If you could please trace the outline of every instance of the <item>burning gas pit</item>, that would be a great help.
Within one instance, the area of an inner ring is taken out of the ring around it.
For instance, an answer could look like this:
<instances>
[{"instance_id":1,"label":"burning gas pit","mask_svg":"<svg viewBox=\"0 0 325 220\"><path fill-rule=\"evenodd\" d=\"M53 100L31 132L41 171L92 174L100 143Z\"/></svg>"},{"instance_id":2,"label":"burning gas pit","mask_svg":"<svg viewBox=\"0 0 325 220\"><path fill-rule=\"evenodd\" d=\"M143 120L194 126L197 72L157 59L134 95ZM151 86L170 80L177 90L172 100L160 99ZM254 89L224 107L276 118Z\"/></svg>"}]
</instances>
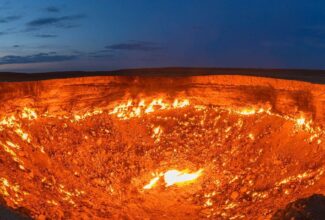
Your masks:
<instances>
[{"instance_id":1,"label":"burning gas pit","mask_svg":"<svg viewBox=\"0 0 325 220\"><path fill-rule=\"evenodd\" d=\"M324 115L325 89L322 85L274 79L238 76L210 76L166 78L162 77L114 77L106 76L29 82L1 83L0 154L0 197L3 204L36 219L181 219L270 219L277 210L300 198L325 193L324 163L325 155Z\"/></svg>"}]
</instances>

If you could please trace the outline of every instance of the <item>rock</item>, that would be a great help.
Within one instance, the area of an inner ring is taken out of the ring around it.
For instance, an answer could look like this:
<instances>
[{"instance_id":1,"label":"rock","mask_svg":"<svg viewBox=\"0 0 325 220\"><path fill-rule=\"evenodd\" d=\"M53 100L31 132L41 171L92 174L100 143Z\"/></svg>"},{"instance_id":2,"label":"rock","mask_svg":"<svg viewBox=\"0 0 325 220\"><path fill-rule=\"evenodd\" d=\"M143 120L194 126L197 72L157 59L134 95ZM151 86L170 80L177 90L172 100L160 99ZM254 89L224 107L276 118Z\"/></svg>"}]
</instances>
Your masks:
<instances>
[{"instance_id":1,"label":"rock","mask_svg":"<svg viewBox=\"0 0 325 220\"><path fill-rule=\"evenodd\" d=\"M98 146L102 145L103 141L102 142L102 138L98 138L96 142L97 146Z\"/></svg>"},{"instance_id":2,"label":"rock","mask_svg":"<svg viewBox=\"0 0 325 220\"><path fill-rule=\"evenodd\" d=\"M40 214L37 218L37 220L46 220L46 216L41 214L41 216Z\"/></svg>"},{"instance_id":3,"label":"rock","mask_svg":"<svg viewBox=\"0 0 325 220\"><path fill-rule=\"evenodd\" d=\"M22 151L19 151L18 154L20 157L25 157L26 154Z\"/></svg>"},{"instance_id":4,"label":"rock","mask_svg":"<svg viewBox=\"0 0 325 220\"><path fill-rule=\"evenodd\" d=\"M30 219L32 218L28 217L30 213L28 213L28 211L21 208L15 210L6 206L5 203L5 202L0 196L0 219L7 220L32 220Z\"/></svg>"},{"instance_id":5,"label":"rock","mask_svg":"<svg viewBox=\"0 0 325 220\"><path fill-rule=\"evenodd\" d=\"M31 179L35 178L34 177L34 174L31 170L28 174L28 178Z\"/></svg>"},{"instance_id":6,"label":"rock","mask_svg":"<svg viewBox=\"0 0 325 220\"><path fill-rule=\"evenodd\" d=\"M245 187L241 187L240 190L240 192L243 193L247 192L248 188L244 186Z\"/></svg>"},{"instance_id":7,"label":"rock","mask_svg":"<svg viewBox=\"0 0 325 220\"><path fill-rule=\"evenodd\" d=\"M200 211L201 216L205 217L211 215L212 213L211 209L204 209Z\"/></svg>"},{"instance_id":8,"label":"rock","mask_svg":"<svg viewBox=\"0 0 325 220\"><path fill-rule=\"evenodd\" d=\"M288 204L284 209L279 210L273 215L272 220L290 220L294 219L297 220L302 220L306 219L311 220L318 220L325 219L325 196L323 195L316 194L312 196L307 198L299 199L293 202Z\"/></svg>"},{"instance_id":9,"label":"rock","mask_svg":"<svg viewBox=\"0 0 325 220\"><path fill-rule=\"evenodd\" d=\"M100 178L96 178L92 180L93 183L99 186L104 187L105 187L106 184L105 181Z\"/></svg>"},{"instance_id":10,"label":"rock","mask_svg":"<svg viewBox=\"0 0 325 220\"><path fill-rule=\"evenodd\" d=\"M230 198L231 196L231 199L235 200L239 197L239 193L235 191L233 193L232 191Z\"/></svg>"}]
</instances>

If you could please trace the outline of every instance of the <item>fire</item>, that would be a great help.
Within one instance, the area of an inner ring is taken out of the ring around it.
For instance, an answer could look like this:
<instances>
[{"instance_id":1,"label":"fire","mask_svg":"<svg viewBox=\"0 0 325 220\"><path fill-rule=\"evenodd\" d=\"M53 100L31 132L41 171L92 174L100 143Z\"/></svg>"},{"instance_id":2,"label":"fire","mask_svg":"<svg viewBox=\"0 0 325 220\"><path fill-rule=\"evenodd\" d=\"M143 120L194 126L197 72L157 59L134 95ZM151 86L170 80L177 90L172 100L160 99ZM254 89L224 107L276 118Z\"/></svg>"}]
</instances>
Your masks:
<instances>
[{"instance_id":1,"label":"fire","mask_svg":"<svg viewBox=\"0 0 325 220\"><path fill-rule=\"evenodd\" d=\"M239 114L244 115L252 115L256 114L256 110L252 108L246 108L241 110L240 109Z\"/></svg>"},{"instance_id":2,"label":"fire","mask_svg":"<svg viewBox=\"0 0 325 220\"><path fill-rule=\"evenodd\" d=\"M31 120L36 119L38 118L36 117L38 117L36 112L32 109L25 107L24 108L21 115L22 118Z\"/></svg>"},{"instance_id":3,"label":"fire","mask_svg":"<svg viewBox=\"0 0 325 220\"><path fill-rule=\"evenodd\" d=\"M6 141L6 144L11 147L19 150L21 148L19 146L9 141Z\"/></svg>"},{"instance_id":4,"label":"fire","mask_svg":"<svg viewBox=\"0 0 325 220\"><path fill-rule=\"evenodd\" d=\"M156 185L160 178L160 176L156 176L158 177L155 177L152 179L151 180L148 184L143 187L143 189L151 189Z\"/></svg>"},{"instance_id":5,"label":"fire","mask_svg":"<svg viewBox=\"0 0 325 220\"><path fill-rule=\"evenodd\" d=\"M165 186L168 187L174 185L178 185L178 186L186 184L191 183L196 180L196 179L202 175L203 169L199 169L199 170L193 173L188 173L188 170L179 171L175 169L171 170L169 170L164 173L161 173L157 175L152 179L151 179L149 183L142 188L145 189L151 189L157 184L161 177L164 177Z\"/></svg>"},{"instance_id":6,"label":"fire","mask_svg":"<svg viewBox=\"0 0 325 220\"><path fill-rule=\"evenodd\" d=\"M189 100L186 99L182 101L179 101L177 98L175 101L174 99L173 106L175 108L183 108L190 105Z\"/></svg>"},{"instance_id":7,"label":"fire","mask_svg":"<svg viewBox=\"0 0 325 220\"><path fill-rule=\"evenodd\" d=\"M30 143L31 140L29 139L29 135L22 130L21 128L17 128L15 131L17 135L19 135L21 138L29 143Z\"/></svg>"},{"instance_id":8,"label":"fire","mask_svg":"<svg viewBox=\"0 0 325 220\"><path fill-rule=\"evenodd\" d=\"M187 99L180 100L176 99L172 102L170 102L161 98L156 98L147 103L146 105L146 100L140 100L139 102L135 100L129 100L125 103L122 103L115 106L109 113L111 115L116 115L119 119L126 120L131 118L140 117L145 114L149 114L154 112L158 110L168 110L175 109L184 108L190 105L190 101Z\"/></svg>"},{"instance_id":9,"label":"fire","mask_svg":"<svg viewBox=\"0 0 325 220\"><path fill-rule=\"evenodd\" d=\"M296 121L296 123L300 126L304 125L305 123L305 118L301 117L302 118L298 118Z\"/></svg>"},{"instance_id":10,"label":"fire","mask_svg":"<svg viewBox=\"0 0 325 220\"><path fill-rule=\"evenodd\" d=\"M15 124L15 120L16 120L15 116L12 115L12 116L7 117L3 118L0 122L0 126L4 126L13 127Z\"/></svg>"},{"instance_id":11,"label":"fire","mask_svg":"<svg viewBox=\"0 0 325 220\"><path fill-rule=\"evenodd\" d=\"M180 185L188 183L193 181L197 179L202 174L203 170L204 169L201 169L196 172L192 173L187 173L185 169L185 171L171 170L167 171L164 175L164 180L166 184L166 187L174 185Z\"/></svg>"},{"instance_id":12,"label":"fire","mask_svg":"<svg viewBox=\"0 0 325 220\"><path fill-rule=\"evenodd\" d=\"M74 119L71 120L71 122L77 122L86 118L96 115L102 114L103 112L103 110L99 109L95 108L97 109L95 109L92 111L88 111L83 114L74 114L73 117Z\"/></svg>"},{"instance_id":13,"label":"fire","mask_svg":"<svg viewBox=\"0 0 325 220\"><path fill-rule=\"evenodd\" d=\"M251 140L255 140L254 134L250 133L249 132L248 136Z\"/></svg>"}]
</instances>

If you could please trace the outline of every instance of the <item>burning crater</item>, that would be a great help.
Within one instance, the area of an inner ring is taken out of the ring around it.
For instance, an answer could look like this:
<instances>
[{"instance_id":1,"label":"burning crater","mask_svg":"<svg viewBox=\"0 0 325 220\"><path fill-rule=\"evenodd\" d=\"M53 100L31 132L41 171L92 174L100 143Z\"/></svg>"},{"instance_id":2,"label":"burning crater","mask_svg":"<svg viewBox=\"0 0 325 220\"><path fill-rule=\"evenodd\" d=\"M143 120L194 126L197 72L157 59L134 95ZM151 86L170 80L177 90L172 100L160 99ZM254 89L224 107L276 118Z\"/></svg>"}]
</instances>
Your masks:
<instances>
[{"instance_id":1,"label":"burning crater","mask_svg":"<svg viewBox=\"0 0 325 220\"><path fill-rule=\"evenodd\" d=\"M61 79L29 82L1 83L0 154L0 196L2 205L35 219L236 219L270 219L277 210L298 199L325 192L324 164L325 156L324 114L325 90L323 85L284 80L241 76L153 77L104 76L69 79Z\"/></svg>"}]
</instances>

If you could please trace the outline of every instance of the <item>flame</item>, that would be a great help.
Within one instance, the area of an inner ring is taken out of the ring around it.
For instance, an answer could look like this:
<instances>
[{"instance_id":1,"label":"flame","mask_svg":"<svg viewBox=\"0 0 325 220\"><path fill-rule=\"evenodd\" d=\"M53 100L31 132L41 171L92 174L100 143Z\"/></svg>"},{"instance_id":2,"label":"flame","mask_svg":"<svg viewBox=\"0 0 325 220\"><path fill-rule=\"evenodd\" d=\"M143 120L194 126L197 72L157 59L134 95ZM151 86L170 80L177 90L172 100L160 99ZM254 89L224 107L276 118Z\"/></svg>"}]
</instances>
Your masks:
<instances>
[{"instance_id":1,"label":"flame","mask_svg":"<svg viewBox=\"0 0 325 220\"><path fill-rule=\"evenodd\" d=\"M21 115L22 118L25 118L30 120L37 119L37 117L38 117L36 112L32 109L25 107L24 108Z\"/></svg>"},{"instance_id":2,"label":"flame","mask_svg":"<svg viewBox=\"0 0 325 220\"><path fill-rule=\"evenodd\" d=\"M153 133L151 137L153 138L155 143L159 142L162 134L163 132L160 126L157 126L159 127L156 127L153 129Z\"/></svg>"},{"instance_id":3,"label":"flame","mask_svg":"<svg viewBox=\"0 0 325 220\"><path fill-rule=\"evenodd\" d=\"M160 173L155 175L155 177L151 179L149 183L142 188L145 189L152 189L158 182L163 175L165 184L165 186L168 187L174 185L178 185L178 186L186 184L191 183L197 179L202 174L203 170L204 169L201 169L193 173L188 173L187 170L180 171L173 169L174 170L169 170L164 173Z\"/></svg>"},{"instance_id":4,"label":"flame","mask_svg":"<svg viewBox=\"0 0 325 220\"><path fill-rule=\"evenodd\" d=\"M186 99L182 101L179 101L177 98L175 101L174 99L173 106L175 108L183 108L190 105L189 100Z\"/></svg>"},{"instance_id":5,"label":"flame","mask_svg":"<svg viewBox=\"0 0 325 220\"><path fill-rule=\"evenodd\" d=\"M73 119L69 120L72 122L77 122L81 120L83 120L89 117L96 115L102 114L103 112L103 110L99 109L95 108L97 109L95 109L92 111L88 111L83 114L75 114L73 115Z\"/></svg>"},{"instance_id":6,"label":"flame","mask_svg":"<svg viewBox=\"0 0 325 220\"><path fill-rule=\"evenodd\" d=\"M160 176L156 176L158 177L153 177L155 178L151 179L149 183L142 188L144 189L151 189L156 185L160 178Z\"/></svg>"},{"instance_id":7,"label":"flame","mask_svg":"<svg viewBox=\"0 0 325 220\"><path fill-rule=\"evenodd\" d=\"M296 119L296 123L300 126L304 125L305 123L305 118L301 117L301 118Z\"/></svg>"},{"instance_id":8,"label":"flame","mask_svg":"<svg viewBox=\"0 0 325 220\"><path fill-rule=\"evenodd\" d=\"M19 164L19 168L23 170L25 170L24 163L20 158L19 159L16 153L12 148L17 149L19 149L19 146L12 143L13 142L8 141L5 143L7 144L5 144L0 141L0 145L4 150L6 152L11 155L13 160Z\"/></svg>"},{"instance_id":9,"label":"flame","mask_svg":"<svg viewBox=\"0 0 325 220\"><path fill-rule=\"evenodd\" d=\"M239 111L239 114L244 115L252 115L256 114L256 110L252 108L245 108L247 109L243 109Z\"/></svg>"},{"instance_id":10,"label":"flame","mask_svg":"<svg viewBox=\"0 0 325 220\"><path fill-rule=\"evenodd\" d=\"M165 100L165 101L161 98L157 98L152 100L146 104L146 101L142 99L139 102L135 100L129 100L125 103L122 103L115 106L109 113L111 115L116 115L119 119L126 120L131 118L140 117L145 114L149 114L154 112L158 110L168 110L182 108L186 107L190 105L190 101L187 99L181 100L175 99L172 103Z\"/></svg>"},{"instance_id":11,"label":"flame","mask_svg":"<svg viewBox=\"0 0 325 220\"><path fill-rule=\"evenodd\" d=\"M213 205L213 203L211 199L209 197L209 200L208 198L204 204L205 207L209 207Z\"/></svg>"},{"instance_id":12,"label":"flame","mask_svg":"<svg viewBox=\"0 0 325 220\"><path fill-rule=\"evenodd\" d=\"M203 170L204 169L201 169L196 172L192 173L187 173L185 169L185 171L171 170L167 171L164 175L164 180L166 184L166 187L174 185L180 185L185 184L191 182L195 180L202 174Z\"/></svg>"},{"instance_id":13,"label":"flame","mask_svg":"<svg viewBox=\"0 0 325 220\"><path fill-rule=\"evenodd\" d=\"M13 143L9 141L6 141L6 144L11 147L19 150L20 149L19 145Z\"/></svg>"},{"instance_id":14,"label":"flame","mask_svg":"<svg viewBox=\"0 0 325 220\"><path fill-rule=\"evenodd\" d=\"M228 108L227 110L230 112L235 113L241 115L247 116L259 114L265 113L270 115L274 115L271 113L271 109L273 109L269 106L260 107L256 106L249 106L251 107L239 108Z\"/></svg>"},{"instance_id":15,"label":"flame","mask_svg":"<svg viewBox=\"0 0 325 220\"><path fill-rule=\"evenodd\" d=\"M23 141L24 140L27 141L29 144L31 140L30 139L28 134L24 132L21 128L17 128L15 131L17 135L21 137Z\"/></svg>"},{"instance_id":16,"label":"flame","mask_svg":"<svg viewBox=\"0 0 325 220\"><path fill-rule=\"evenodd\" d=\"M16 119L14 115L11 116L3 118L0 122L0 126L4 126L13 127L15 125L15 121Z\"/></svg>"}]
</instances>

